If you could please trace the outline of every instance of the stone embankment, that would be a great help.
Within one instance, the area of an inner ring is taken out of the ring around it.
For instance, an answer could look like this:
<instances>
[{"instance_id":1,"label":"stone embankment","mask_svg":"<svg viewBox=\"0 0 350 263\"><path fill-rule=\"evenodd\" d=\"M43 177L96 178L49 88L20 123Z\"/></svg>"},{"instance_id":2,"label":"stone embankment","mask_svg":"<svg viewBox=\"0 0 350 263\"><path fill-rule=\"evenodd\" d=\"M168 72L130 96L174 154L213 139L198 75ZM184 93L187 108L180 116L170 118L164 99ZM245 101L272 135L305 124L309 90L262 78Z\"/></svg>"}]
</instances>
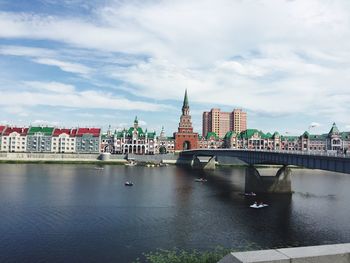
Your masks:
<instances>
[{"instance_id":1,"label":"stone embankment","mask_svg":"<svg viewBox=\"0 0 350 263\"><path fill-rule=\"evenodd\" d=\"M50 153L0 153L0 162L16 162L20 163L25 162L31 163L29 162L56 163L54 162L61 163L90 163L101 162L102 158L101 154L89 154L67 153L58 154ZM114 155L108 158L108 162L115 163L122 163L126 162L123 155Z\"/></svg>"},{"instance_id":2,"label":"stone embankment","mask_svg":"<svg viewBox=\"0 0 350 263\"><path fill-rule=\"evenodd\" d=\"M94 154L70 153L5 153L0 153L0 162L8 163L15 162L21 163L22 162L33 163L31 162L50 163L102 163L121 164L125 163L129 160L134 160L139 163L166 163L175 164L177 160L178 156L173 154L153 155L136 155L132 154L126 155L122 155L99 153Z\"/></svg>"},{"instance_id":3,"label":"stone embankment","mask_svg":"<svg viewBox=\"0 0 350 263\"><path fill-rule=\"evenodd\" d=\"M219 261L218 263L350 263L350 242L345 244L326 245L316 246L302 247L288 248L265 250L242 252L234 252L229 254Z\"/></svg>"}]
</instances>

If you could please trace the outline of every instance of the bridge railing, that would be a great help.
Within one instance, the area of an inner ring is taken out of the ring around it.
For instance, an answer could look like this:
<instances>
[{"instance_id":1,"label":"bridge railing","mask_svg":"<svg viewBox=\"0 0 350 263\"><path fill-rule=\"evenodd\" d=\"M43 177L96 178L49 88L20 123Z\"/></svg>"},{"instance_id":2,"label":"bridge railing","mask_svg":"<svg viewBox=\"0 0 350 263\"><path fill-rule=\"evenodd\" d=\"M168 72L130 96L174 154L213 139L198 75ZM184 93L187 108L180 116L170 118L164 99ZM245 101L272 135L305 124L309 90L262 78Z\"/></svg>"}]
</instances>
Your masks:
<instances>
[{"instance_id":1,"label":"bridge railing","mask_svg":"<svg viewBox=\"0 0 350 263\"><path fill-rule=\"evenodd\" d=\"M347 153L347 154L335 152L321 151L306 151L286 150L276 150L256 149L247 149L227 148L218 148L216 149L196 149L183 151L183 152L200 151L243 151L271 153L279 153L296 154L300 155L319 156L337 157L340 158L350 158L350 154Z\"/></svg>"}]
</instances>

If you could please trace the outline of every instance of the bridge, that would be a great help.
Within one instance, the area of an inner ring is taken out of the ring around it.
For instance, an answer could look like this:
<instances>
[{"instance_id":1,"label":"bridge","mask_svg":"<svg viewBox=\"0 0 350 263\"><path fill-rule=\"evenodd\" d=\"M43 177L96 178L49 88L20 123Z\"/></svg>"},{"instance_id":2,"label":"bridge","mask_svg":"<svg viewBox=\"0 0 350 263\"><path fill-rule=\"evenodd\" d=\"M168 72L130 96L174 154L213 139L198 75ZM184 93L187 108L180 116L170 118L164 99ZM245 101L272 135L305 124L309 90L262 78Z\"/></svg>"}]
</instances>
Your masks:
<instances>
[{"instance_id":1,"label":"bridge","mask_svg":"<svg viewBox=\"0 0 350 263\"><path fill-rule=\"evenodd\" d=\"M190 164L193 168L215 169L215 160L221 157L228 157L237 158L247 163L246 174L246 192L262 192L291 193L291 170L289 166L298 166L310 169L317 169L350 174L350 156L324 152L304 152L294 151L290 152L286 151L267 151L259 150L225 149L199 149L195 150L189 150L181 152L179 158L179 163ZM262 164L273 165L283 165L277 172L275 176L261 176L254 166ZM208 160L203 162L202 157L207 157Z\"/></svg>"}]
</instances>

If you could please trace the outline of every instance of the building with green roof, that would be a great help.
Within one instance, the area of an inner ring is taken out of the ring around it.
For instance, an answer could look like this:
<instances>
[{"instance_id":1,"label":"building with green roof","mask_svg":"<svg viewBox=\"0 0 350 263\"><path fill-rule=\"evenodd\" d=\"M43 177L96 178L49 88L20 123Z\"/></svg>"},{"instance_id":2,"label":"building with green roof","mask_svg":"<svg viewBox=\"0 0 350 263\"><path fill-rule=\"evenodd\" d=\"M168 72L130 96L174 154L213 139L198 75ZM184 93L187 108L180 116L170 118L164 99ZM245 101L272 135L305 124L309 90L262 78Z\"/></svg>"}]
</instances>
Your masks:
<instances>
[{"instance_id":1,"label":"building with green roof","mask_svg":"<svg viewBox=\"0 0 350 263\"><path fill-rule=\"evenodd\" d=\"M51 149L52 143L52 137L54 129L54 127L32 126L31 126L28 131L27 136L27 152L50 152L53 150Z\"/></svg>"},{"instance_id":2,"label":"building with green roof","mask_svg":"<svg viewBox=\"0 0 350 263\"><path fill-rule=\"evenodd\" d=\"M224 142L223 147L227 148L246 149L276 150L299 151L342 151L346 152L350 145L350 132L340 132L340 131L334 122L328 134L310 134L309 131L305 131L301 136L290 136L280 135L280 133L276 131L272 133L269 132L265 133L257 129L248 129L237 134L233 131L228 131L224 137Z\"/></svg>"},{"instance_id":3,"label":"building with green roof","mask_svg":"<svg viewBox=\"0 0 350 263\"><path fill-rule=\"evenodd\" d=\"M201 149L211 149L224 148L224 139L220 138L219 137L215 132L207 132L206 136L200 136L198 140L198 147Z\"/></svg>"},{"instance_id":4,"label":"building with green roof","mask_svg":"<svg viewBox=\"0 0 350 263\"><path fill-rule=\"evenodd\" d=\"M111 132L102 135L102 151L106 151L119 154L126 154L130 153L137 154L154 154L158 152L158 148L156 135L155 131L151 132L144 130L139 126L139 122L137 116L136 116L134 120L134 125L128 129L124 129L121 131L116 131L112 134Z\"/></svg>"},{"instance_id":5,"label":"building with green roof","mask_svg":"<svg viewBox=\"0 0 350 263\"><path fill-rule=\"evenodd\" d=\"M326 142L326 146L328 150L335 151L341 151L344 147L343 143L342 134L340 133L338 128L336 124L334 122L328 134Z\"/></svg>"}]
</instances>

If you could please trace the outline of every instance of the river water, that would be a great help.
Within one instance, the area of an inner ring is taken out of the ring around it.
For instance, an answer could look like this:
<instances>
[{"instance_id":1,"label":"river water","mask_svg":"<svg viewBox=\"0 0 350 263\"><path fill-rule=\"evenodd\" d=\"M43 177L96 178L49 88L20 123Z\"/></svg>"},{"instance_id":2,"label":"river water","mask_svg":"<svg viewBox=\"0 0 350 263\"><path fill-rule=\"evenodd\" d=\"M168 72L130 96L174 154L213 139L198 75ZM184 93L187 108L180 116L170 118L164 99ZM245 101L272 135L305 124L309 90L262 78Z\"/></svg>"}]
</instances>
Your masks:
<instances>
[{"instance_id":1,"label":"river water","mask_svg":"<svg viewBox=\"0 0 350 263\"><path fill-rule=\"evenodd\" d=\"M141 167L105 166L102 171L91 165L15 164L0 164L0 262L131 262L144 252L175 248L209 250L219 245L225 247L240 250L350 242L350 175L313 170L294 169L292 178L293 195L260 196L256 198L270 204L269 208L256 210L248 208L255 198L246 198L239 194L244 190L244 168L221 168L211 172L188 170L171 166L154 168ZM277 169L262 169L261 174L272 175ZM199 177L206 177L208 181L203 183L193 181ZM135 186L129 187L123 186L125 181L132 181Z\"/></svg>"}]
</instances>

